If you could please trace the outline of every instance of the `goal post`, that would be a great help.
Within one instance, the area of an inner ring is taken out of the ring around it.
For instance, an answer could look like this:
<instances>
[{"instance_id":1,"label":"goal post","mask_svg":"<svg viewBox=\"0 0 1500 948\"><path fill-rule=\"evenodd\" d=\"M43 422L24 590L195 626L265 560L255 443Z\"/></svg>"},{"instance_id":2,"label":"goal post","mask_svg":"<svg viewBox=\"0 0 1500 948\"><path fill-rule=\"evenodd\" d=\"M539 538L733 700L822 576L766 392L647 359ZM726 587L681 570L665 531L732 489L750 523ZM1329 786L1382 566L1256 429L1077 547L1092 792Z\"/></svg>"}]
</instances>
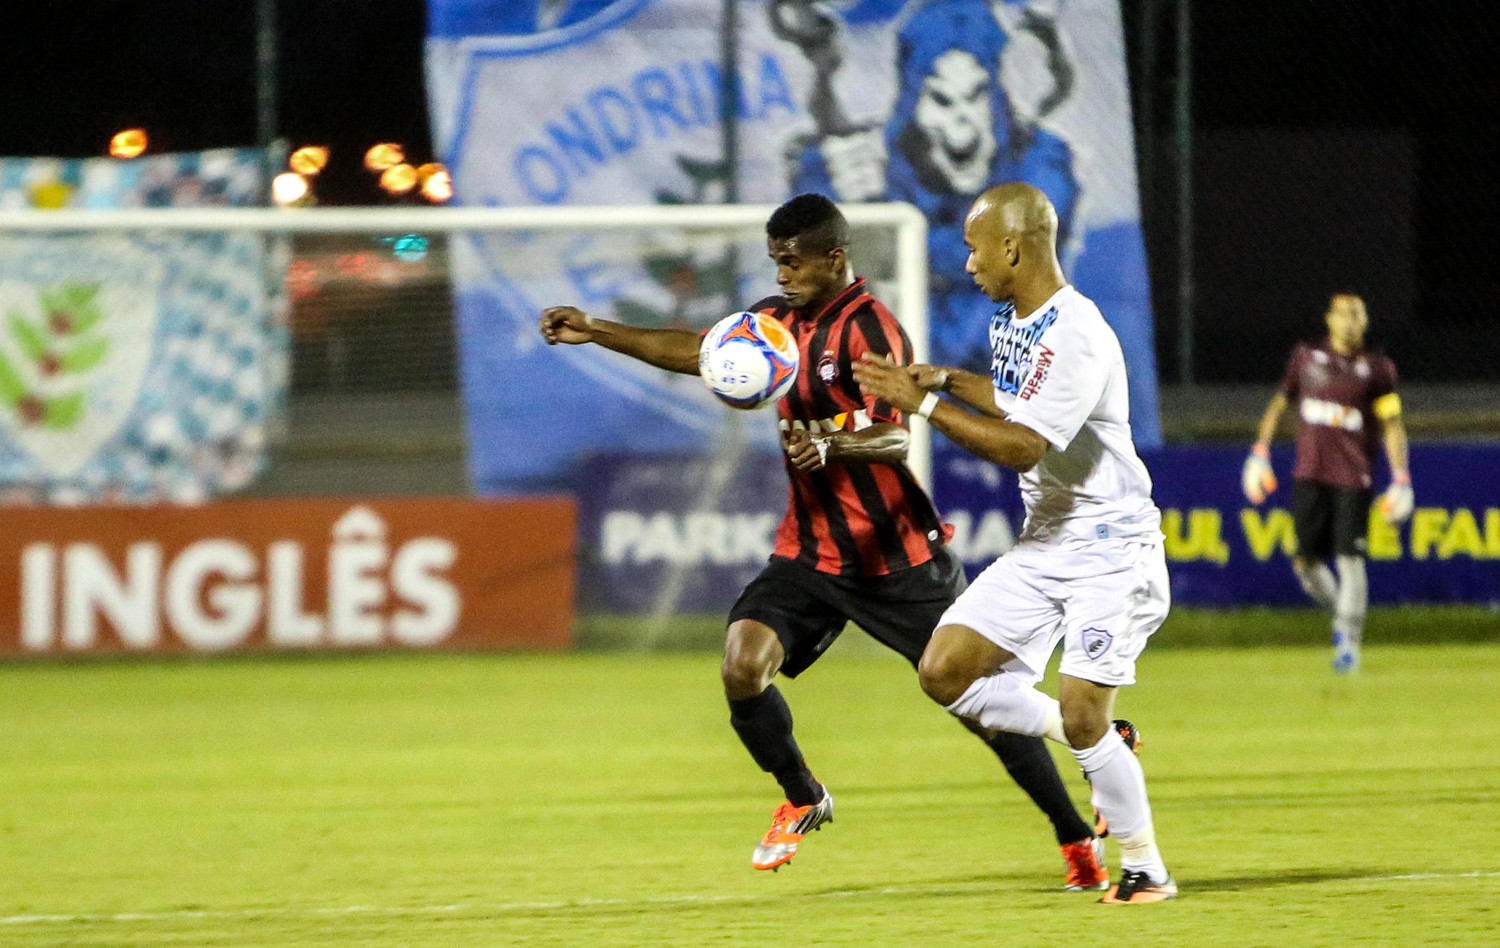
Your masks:
<instances>
[{"instance_id":1,"label":"goal post","mask_svg":"<svg viewBox=\"0 0 1500 948\"><path fill-rule=\"evenodd\" d=\"M151 405L183 423L163 432L128 414L123 430L101 414L100 435L143 427L139 438L95 452L125 466L86 473L38 502L108 502L117 483L142 487L129 499L195 501L239 492L259 497L571 493L577 500L577 640L580 647L702 648L720 636L724 611L770 556L787 490L774 411L739 412L717 401L698 380L592 347L546 346L536 328L541 308L565 302L631 325L699 331L777 291L764 230L772 205L669 205L588 207L0 209L0 319L48 328L48 301L57 286L100 283L113 360L129 357L147 381L157 365L194 383L181 402ZM927 222L907 204L847 205L853 266L902 323L918 362L929 354ZM54 354L0 325L0 353L43 398L84 385L78 372L50 373ZM0 371L0 424L24 462L42 438L63 454L93 449L69 431L48 430L44 413L19 414ZM218 425L245 417L217 398L235 396L249 366L265 378L260 441L226 456ZM90 403L111 404L123 415L142 399L109 381L126 375L109 364L88 377ZM908 464L924 487L932 484L931 439L925 420L912 422ZM266 360L209 343L252 321L264 326ZM157 491L163 456L185 477L234 468L191 494ZM48 337L70 352L79 342L69 323ZM147 311L165 313L151 329Z\"/></svg>"},{"instance_id":2,"label":"goal post","mask_svg":"<svg viewBox=\"0 0 1500 948\"><path fill-rule=\"evenodd\" d=\"M0 210L0 235L158 232L185 234L246 233L281 235L419 235L548 235L713 231L734 235L736 240L759 243L763 257L763 228L775 205L648 205L637 206L469 208L188 208ZM884 298L911 339L914 361L926 361L928 349L928 261L926 220L916 208L906 203L850 204L841 208L856 233L874 231L890 234L887 279L878 281L887 291ZM931 487L931 438L925 422L912 422L909 465L920 482ZM866 263L857 251L854 261L857 273Z\"/></svg>"}]
</instances>

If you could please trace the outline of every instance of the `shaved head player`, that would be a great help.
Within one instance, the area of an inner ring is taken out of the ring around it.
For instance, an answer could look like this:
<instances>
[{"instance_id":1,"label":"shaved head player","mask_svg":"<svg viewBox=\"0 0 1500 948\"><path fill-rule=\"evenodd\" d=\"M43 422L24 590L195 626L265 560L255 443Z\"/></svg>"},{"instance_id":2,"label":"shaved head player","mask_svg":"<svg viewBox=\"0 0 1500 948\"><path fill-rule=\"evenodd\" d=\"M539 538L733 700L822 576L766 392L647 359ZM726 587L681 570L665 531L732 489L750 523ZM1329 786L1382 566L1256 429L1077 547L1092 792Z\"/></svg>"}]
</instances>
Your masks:
<instances>
[{"instance_id":1,"label":"shaved head player","mask_svg":"<svg viewBox=\"0 0 1500 948\"><path fill-rule=\"evenodd\" d=\"M1113 904L1144 904L1174 898L1178 892L1158 850L1143 772L1124 728L1110 725L1116 688L1135 682L1135 661L1168 612L1169 595L1159 511L1151 499L1151 480L1132 443L1125 364L1119 342L1094 303L1067 283L1056 254L1057 214L1045 193L1019 181L990 188L974 203L965 221L964 238L970 250L966 268L976 285L1000 307L989 320L993 367L989 376L949 367L901 367L867 356L855 369L863 390L898 408L928 416L937 429L975 455L1018 472L1027 515L1016 545L985 570L943 615L919 665L923 690L953 714L977 726L1049 738L1069 746L1092 785L1094 804L1122 849L1122 879L1101 901ZM1036 688L1060 643L1060 697L1056 701Z\"/></svg>"}]
</instances>

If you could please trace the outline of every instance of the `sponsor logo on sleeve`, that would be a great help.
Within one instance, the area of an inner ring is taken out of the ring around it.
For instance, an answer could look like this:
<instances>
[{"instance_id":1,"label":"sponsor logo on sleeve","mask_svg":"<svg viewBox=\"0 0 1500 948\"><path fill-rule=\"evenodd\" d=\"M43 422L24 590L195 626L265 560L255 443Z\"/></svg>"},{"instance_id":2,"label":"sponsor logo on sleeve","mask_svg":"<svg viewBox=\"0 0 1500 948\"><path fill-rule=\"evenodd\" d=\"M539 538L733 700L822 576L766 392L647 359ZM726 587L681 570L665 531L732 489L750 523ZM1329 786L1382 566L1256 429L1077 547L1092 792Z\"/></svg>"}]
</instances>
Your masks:
<instances>
[{"instance_id":1,"label":"sponsor logo on sleeve","mask_svg":"<svg viewBox=\"0 0 1500 948\"><path fill-rule=\"evenodd\" d=\"M1029 377L1018 396L1022 400L1028 400L1037 393L1047 377L1050 366L1053 360L1054 352L1045 345L1039 345Z\"/></svg>"}]
</instances>

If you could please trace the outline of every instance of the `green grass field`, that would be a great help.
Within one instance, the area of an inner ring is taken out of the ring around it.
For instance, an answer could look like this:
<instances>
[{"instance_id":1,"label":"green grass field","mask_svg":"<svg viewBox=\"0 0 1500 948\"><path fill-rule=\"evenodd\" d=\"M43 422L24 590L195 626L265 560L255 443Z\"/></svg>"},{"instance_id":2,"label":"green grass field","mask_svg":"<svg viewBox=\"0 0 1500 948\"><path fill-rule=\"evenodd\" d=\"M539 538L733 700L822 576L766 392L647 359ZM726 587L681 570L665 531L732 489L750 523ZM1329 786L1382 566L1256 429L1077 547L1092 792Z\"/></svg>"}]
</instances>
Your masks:
<instances>
[{"instance_id":1,"label":"green grass field","mask_svg":"<svg viewBox=\"0 0 1500 948\"><path fill-rule=\"evenodd\" d=\"M1234 648L1279 646L1321 646L1329 642L1329 615L1322 609L1253 607L1228 610L1174 606L1165 626L1151 639L1152 651L1177 648ZM1500 601L1492 605L1430 605L1376 606L1370 613L1364 640L1377 644L1500 643ZM646 642L656 649L718 651L723 642L724 622L722 615L680 615L661 620L586 614L579 619L578 641L587 648L603 650L631 650Z\"/></svg>"},{"instance_id":2,"label":"green grass field","mask_svg":"<svg viewBox=\"0 0 1500 948\"><path fill-rule=\"evenodd\" d=\"M728 728L713 655L420 656L0 666L0 944L49 945L974 945L1198 945L1493 944L1500 929L1500 858L1488 833L1500 820L1500 771L1495 734L1497 644L1372 647L1357 679L1333 679L1323 648L1148 651L1118 710L1141 724L1159 837L1183 893L1177 902L1137 908L1100 907L1091 895L1060 892L1061 861L1044 825L983 747L922 696L900 661L842 644L803 680L785 685L810 762L837 796L837 817L779 874L752 872L747 859L778 798L773 784L750 763ZM1059 758L1082 807L1087 791L1069 759Z\"/></svg>"}]
</instances>

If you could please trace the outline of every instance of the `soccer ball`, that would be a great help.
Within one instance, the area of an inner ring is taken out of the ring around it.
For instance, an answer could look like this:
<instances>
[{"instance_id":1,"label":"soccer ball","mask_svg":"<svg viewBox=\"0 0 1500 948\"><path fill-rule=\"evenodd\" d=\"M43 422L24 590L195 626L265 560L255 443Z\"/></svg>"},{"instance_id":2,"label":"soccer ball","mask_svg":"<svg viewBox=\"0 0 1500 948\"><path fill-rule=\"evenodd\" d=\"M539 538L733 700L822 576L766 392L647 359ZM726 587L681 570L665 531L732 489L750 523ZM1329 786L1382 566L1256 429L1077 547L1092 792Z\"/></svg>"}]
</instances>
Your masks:
<instances>
[{"instance_id":1,"label":"soccer ball","mask_svg":"<svg viewBox=\"0 0 1500 948\"><path fill-rule=\"evenodd\" d=\"M740 311L724 318L710 329L700 345L699 374L710 391L730 406L741 409L756 409L777 402L794 383L799 363L798 348L792 335L779 320L767 315Z\"/></svg>"}]
</instances>

